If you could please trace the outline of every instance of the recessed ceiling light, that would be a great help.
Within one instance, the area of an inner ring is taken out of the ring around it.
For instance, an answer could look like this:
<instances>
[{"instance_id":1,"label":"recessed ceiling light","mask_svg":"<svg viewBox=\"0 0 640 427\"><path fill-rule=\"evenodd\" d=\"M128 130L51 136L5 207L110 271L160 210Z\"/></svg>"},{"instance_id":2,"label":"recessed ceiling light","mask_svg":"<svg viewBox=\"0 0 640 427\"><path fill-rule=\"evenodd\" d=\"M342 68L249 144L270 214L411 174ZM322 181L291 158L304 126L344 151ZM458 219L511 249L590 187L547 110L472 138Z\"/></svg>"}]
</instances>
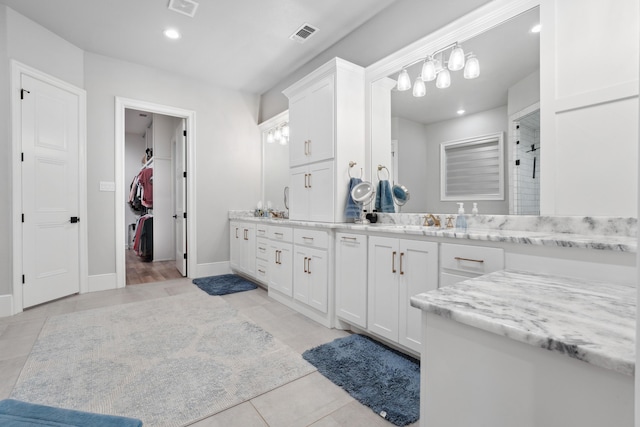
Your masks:
<instances>
[{"instance_id":1,"label":"recessed ceiling light","mask_svg":"<svg viewBox=\"0 0 640 427\"><path fill-rule=\"evenodd\" d=\"M181 34L175 29L170 28L165 30L164 30L163 34L168 38L174 40L179 39L181 38Z\"/></svg>"},{"instance_id":2,"label":"recessed ceiling light","mask_svg":"<svg viewBox=\"0 0 640 427\"><path fill-rule=\"evenodd\" d=\"M530 30L531 33L540 33L541 29L541 24L535 24Z\"/></svg>"},{"instance_id":3,"label":"recessed ceiling light","mask_svg":"<svg viewBox=\"0 0 640 427\"><path fill-rule=\"evenodd\" d=\"M465 112L465 110L463 109L459 109L458 111L457 109L457 114L459 115L463 115Z\"/></svg>"}]
</instances>

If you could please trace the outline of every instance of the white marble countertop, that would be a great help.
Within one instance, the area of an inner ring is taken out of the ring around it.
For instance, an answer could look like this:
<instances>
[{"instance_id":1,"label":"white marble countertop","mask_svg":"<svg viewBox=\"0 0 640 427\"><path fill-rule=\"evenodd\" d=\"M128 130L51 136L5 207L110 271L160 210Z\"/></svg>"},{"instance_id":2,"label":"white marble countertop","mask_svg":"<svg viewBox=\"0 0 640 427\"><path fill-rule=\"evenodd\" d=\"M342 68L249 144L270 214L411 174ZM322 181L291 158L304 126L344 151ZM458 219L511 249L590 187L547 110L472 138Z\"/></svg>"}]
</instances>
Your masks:
<instances>
[{"instance_id":1,"label":"white marble countertop","mask_svg":"<svg viewBox=\"0 0 640 427\"><path fill-rule=\"evenodd\" d=\"M483 228L469 228L463 232L454 228L450 229L401 224L380 223L366 225L350 223L327 223L303 221L294 221L286 219L273 219L251 216L232 210L229 214L230 220L239 220L285 226L289 225L323 229L346 230L357 232L370 232L402 235L460 239L534 245L590 249L636 253L638 242L636 237L612 234L587 234L563 232L555 232L536 226L539 231L529 231L509 229Z\"/></svg>"},{"instance_id":2,"label":"white marble countertop","mask_svg":"<svg viewBox=\"0 0 640 427\"><path fill-rule=\"evenodd\" d=\"M590 281L579 279L513 271L507 270L493 273L461 282L455 285L417 295L411 298L411 305L446 318L528 344L564 354L570 357L633 377L635 370L635 324L637 291L634 286Z\"/></svg>"}]
</instances>

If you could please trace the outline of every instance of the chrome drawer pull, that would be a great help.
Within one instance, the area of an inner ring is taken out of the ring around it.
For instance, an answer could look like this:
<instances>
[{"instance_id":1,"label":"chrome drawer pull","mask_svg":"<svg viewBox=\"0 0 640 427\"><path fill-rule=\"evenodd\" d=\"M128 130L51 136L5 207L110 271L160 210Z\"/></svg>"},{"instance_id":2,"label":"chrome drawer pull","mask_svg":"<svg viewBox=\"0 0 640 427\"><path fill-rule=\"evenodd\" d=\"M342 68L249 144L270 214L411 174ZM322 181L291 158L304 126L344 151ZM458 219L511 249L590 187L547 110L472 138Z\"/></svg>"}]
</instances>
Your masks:
<instances>
[{"instance_id":1,"label":"chrome drawer pull","mask_svg":"<svg viewBox=\"0 0 640 427\"><path fill-rule=\"evenodd\" d=\"M454 257L455 260L460 261L466 261L480 263L484 263L484 260L479 260L466 258L458 257Z\"/></svg>"},{"instance_id":2,"label":"chrome drawer pull","mask_svg":"<svg viewBox=\"0 0 640 427\"><path fill-rule=\"evenodd\" d=\"M341 238L344 240L350 240L355 241L358 239L354 237L350 237L344 236Z\"/></svg>"}]
</instances>

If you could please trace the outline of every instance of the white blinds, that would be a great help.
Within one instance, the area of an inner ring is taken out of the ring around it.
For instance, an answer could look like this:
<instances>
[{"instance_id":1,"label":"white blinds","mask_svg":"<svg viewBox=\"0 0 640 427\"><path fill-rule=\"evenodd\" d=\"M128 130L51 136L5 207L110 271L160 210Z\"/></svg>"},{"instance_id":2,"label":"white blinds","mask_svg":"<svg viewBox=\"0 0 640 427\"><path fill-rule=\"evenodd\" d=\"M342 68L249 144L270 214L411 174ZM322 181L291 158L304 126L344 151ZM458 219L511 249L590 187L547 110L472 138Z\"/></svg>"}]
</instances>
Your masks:
<instances>
[{"instance_id":1,"label":"white blinds","mask_svg":"<svg viewBox=\"0 0 640 427\"><path fill-rule=\"evenodd\" d=\"M467 199L482 200L504 200L502 133L441 144L441 200L463 200Z\"/></svg>"}]
</instances>

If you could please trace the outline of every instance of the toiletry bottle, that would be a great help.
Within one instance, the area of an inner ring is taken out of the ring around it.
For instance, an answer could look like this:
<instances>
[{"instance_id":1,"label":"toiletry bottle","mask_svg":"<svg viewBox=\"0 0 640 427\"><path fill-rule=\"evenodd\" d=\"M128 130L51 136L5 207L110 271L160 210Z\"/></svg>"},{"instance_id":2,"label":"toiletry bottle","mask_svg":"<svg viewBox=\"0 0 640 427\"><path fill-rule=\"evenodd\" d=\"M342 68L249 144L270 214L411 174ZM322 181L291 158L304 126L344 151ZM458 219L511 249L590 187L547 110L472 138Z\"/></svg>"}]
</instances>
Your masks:
<instances>
[{"instance_id":1,"label":"toiletry bottle","mask_svg":"<svg viewBox=\"0 0 640 427\"><path fill-rule=\"evenodd\" d=\"M467 229L467 224L466 219L464 215L464 210L463 203L458 203L459 207L458 212L458 214L456 218L456 229L460 230L464 230L463 231Z\"/></svg>"},{"instance_id":2,"label":"toiletry bottle","mask_svg":"<svg viewBox=\"0 0 640 427\"><path fill-rule=\"evenodd\" d=\"M478 210L477 203L474 202L473 204L472 215L474 215L474 216L478 214Z\"/></svg>"}]
</instances>

